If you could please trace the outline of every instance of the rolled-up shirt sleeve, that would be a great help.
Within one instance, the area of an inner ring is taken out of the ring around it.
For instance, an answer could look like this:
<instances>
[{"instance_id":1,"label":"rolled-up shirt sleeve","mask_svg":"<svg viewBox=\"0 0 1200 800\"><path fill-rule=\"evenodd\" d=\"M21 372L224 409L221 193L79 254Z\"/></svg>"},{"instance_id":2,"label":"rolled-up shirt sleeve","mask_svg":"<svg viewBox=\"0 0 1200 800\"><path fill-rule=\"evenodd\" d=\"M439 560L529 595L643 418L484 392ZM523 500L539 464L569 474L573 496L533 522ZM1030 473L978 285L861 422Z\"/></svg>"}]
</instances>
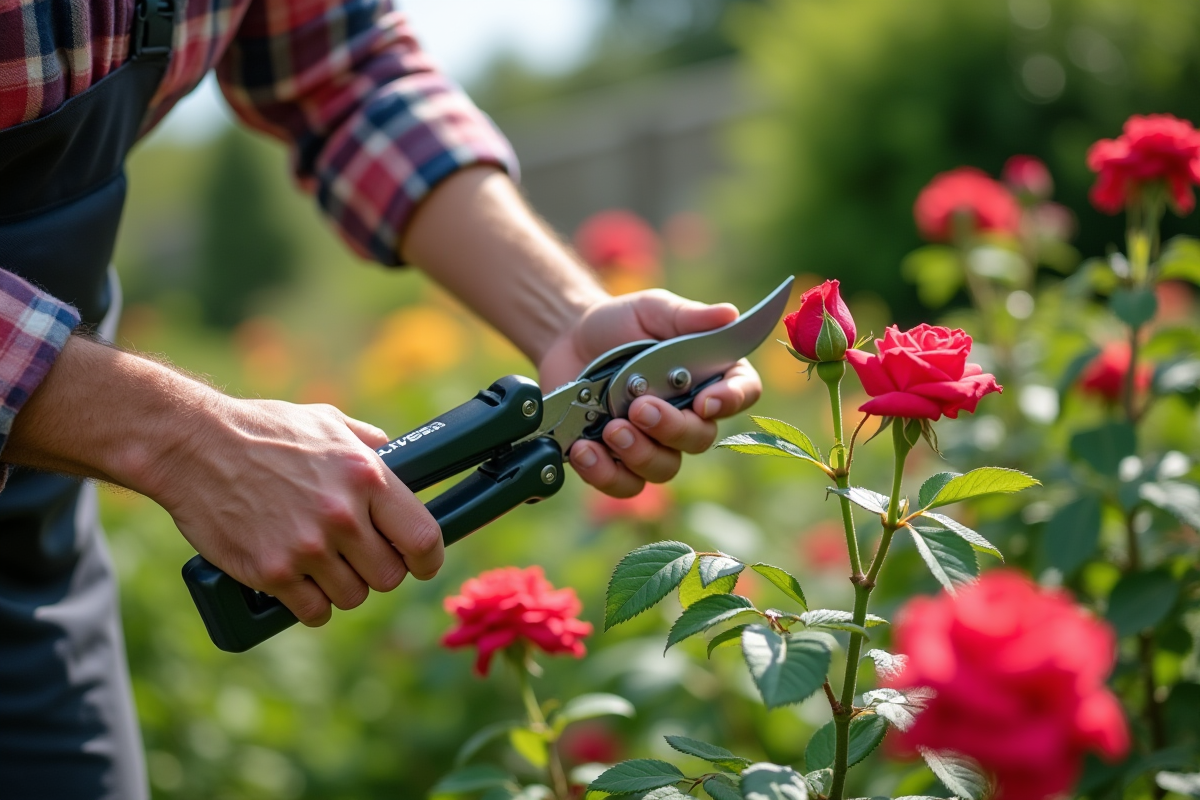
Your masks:
<instances>
[{"instance_id":1,"label":"rolled-up shirt sleeve","mask_svg":"<svg viewBox=\"0 0 1200 800\"><path fill-rule=\"evenodd\" d=\"M242 121L291 143L296 176L311 192L354 251L387 265L399 265L398 242L418 204L438 182L468 165L491 164L516 177L517 161L507 140L454 82L439 71L420 47L404 15L382 0L253 0L217 72L223 92Z\"/></svg>"},{"instance_id":2,"label":"rolled-up shirt sleeve","mask_svg":"<svg viewBox=\"0 0 1200 800\"><path fill-rule=\"evenodd\" d=\"M75 308L37 289L26 281L0 268L0 455L6 443L15 417L51 368L72 330L79 324L80 318ZM4 476L0 471L0 486Z\"/></svg>"}]
</instances>

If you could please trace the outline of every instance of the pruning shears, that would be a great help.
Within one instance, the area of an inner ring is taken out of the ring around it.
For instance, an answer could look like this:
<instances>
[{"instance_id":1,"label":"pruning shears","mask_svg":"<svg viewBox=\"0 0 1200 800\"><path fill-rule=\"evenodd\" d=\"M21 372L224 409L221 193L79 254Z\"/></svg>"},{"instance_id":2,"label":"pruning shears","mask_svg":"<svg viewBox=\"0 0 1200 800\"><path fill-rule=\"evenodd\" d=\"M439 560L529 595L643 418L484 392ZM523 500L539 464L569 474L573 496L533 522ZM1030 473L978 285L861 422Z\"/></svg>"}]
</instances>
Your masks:
<instances>
[{"instance_id":1,"label":"pruning shears","mask_svg":"<svg viewBox=\"0 0 1200 800\"><path fill-rule=\"evenodd\" d=\"M700 391L721 379L727 370L763 343L784 313L793 281L790 277L758 304L725 327L661 341L643 339L612 349L588 365L576 379L543 396L537 382L515 374L501 378L467 402L376 450L386 465L411 491L418 492L475 466L475 472L425 504L441 527L444 544L450 545L519 506L552 497L564 483L564 459L577 439L599 440L607 421L627 417L631 402L644 395L658 396L680 409L689 408ZM298 619L274 596L248 588L197 554L183 567L183 576L213 642L220 650L241 653L296 623Z\"/></svg>"}]
</instances>

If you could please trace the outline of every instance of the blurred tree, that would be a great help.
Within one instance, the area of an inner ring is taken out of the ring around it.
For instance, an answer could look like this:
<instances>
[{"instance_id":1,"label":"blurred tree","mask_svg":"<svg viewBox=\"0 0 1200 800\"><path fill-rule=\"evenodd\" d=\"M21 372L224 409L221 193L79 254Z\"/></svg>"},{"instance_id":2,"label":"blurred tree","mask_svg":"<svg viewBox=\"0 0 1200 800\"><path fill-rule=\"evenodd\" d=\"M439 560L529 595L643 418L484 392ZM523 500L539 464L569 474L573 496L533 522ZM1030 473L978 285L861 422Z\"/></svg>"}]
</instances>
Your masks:
<instances>
[{"instance_id":1,"label":"blurred tree","mask_svg":"<svg viewBox=\"0 0 1200 800\"><path fill-rule=\"evenodd\" d=\"M245 318L265 290L285 284L297 274L295 251L287 222L274 213L269 176L264 175L262 143L243 131L231 128L217 143L209 176L199 204L201 219L198 261L194 275L194 287L205 321L223 327L231 327Z\"/></svg>"},{"instance_id":2,"label":"blurred tree","mask_svg":"<svg viewBox=\"0 0 1200 800\"><path fill-rule=\"evenodd\" d=\"M1093 177L1084 164L1087 147L1098 138L1115 136L1130 113L1168 112L1200 122L1200 5L1191 0L976 0L771 0L732 9L730 28L758 84L771 96L773 110L734 131L733 150L743 170L726 191L722 215L765 286L782 274L803 271L839 277L849 294L870 290L886 298L901 319L919 316L915 292L899 275L898 262L918 241L910 208L920 188L937 172L970 163L996 175L1009 154L1030 153L1047 161L1058 184L1056 198L1081 213L1079 248L1093 254L1122 239L1121 219L1092 212L1085 198ZM1179 221L1171 218L1166 235L1182 229Z\"/></svg>"}]
</instances>

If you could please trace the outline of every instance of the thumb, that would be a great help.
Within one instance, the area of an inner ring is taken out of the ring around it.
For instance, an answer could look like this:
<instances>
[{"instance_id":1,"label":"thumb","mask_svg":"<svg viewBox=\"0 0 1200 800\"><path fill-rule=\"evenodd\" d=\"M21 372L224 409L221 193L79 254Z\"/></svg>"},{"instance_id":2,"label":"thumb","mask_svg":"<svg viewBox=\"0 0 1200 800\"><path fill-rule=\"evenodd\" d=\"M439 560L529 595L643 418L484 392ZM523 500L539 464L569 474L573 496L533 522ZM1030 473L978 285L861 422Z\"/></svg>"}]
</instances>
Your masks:
<instances>
[{"instance_id":1,"label":"thumb","mask_svg":"<svg viewBox=\"0 0 1200 800\"><path fill-rule=\"evenodd\" d=\"M372 448L378 448L388 443L389 438L383 430L371 424L353 418L343 414L344 422L360 441Z\"/></svg>"},{"instance_id":2,"label":"thumb","mask_svg":"<svg viewBox=\"0 0 1200 800\"><path fill-rule=\"evenodd\" d=\"M682 301L675 309L674 321L676 330L675 336L706 331L720 327L730 323L737 319L739 315L738 309L730 303L724 303L709 305L692 301Z\"/></svg>"}]
</instances>

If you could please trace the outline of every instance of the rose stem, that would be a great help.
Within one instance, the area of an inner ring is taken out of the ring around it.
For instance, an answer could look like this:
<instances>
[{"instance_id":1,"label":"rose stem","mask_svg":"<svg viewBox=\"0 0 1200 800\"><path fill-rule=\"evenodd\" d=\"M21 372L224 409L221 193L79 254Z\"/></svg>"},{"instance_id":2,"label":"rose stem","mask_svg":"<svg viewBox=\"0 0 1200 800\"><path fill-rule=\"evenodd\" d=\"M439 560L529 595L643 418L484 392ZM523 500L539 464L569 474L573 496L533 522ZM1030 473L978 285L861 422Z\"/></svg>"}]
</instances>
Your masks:
<instances>
[{"instance_id":1,"label":"rose stem","mask_svg":"<svg viewBox=\"0 0 1200 800\"><path fill-rule=\"evenodd\" d=\"M865 623L869 599L894 535L898 528L900 496L905 460L912 447L905 434L906 420L898 417L893 423L894 465L893 483L881 540L865 579L855 583L855 604L852 621L861 628ZM835 755L829 800L842 800L848 768L849 742L849 728L854 709L853 704L863 637L857 633L851 633L842 690L840 714L835 715Z\"/></svg>"},{"instance_id":2,"label":"rose stem","mask_svg":"<svg viewBox=\"0 0 1200 800\"><path fill-rule=\"evenodd\" d=\"M538 733L546 733L549 729L531 684L528 671L525 667L526 656L521 658L519 664L514 658L514 668L517 673L523 701L531 728ZM557 747L556 742L547 741L548 763L549 775L554 788L554 792L556 800L569 800L569 786Z\"/></svg>"},{"instance_id":3,"label":"rose stem","mask_svg":"<svg viewBox=\"0 0 1200 800\"><path fill-rule=\"evenodd\" d=\"M839 361L818 365L818 374L826 384L829 393L833 422L835 445L830 455L830 466L834 471L835 484L841 489L849 488L850 464L844 444L844 433L840 383L845 371L845 362ZM863 578L859 550L850 501L845 497L839 497L846 540L852 572L851 581L857 585Z\"/></svg>"}]
</instances>

